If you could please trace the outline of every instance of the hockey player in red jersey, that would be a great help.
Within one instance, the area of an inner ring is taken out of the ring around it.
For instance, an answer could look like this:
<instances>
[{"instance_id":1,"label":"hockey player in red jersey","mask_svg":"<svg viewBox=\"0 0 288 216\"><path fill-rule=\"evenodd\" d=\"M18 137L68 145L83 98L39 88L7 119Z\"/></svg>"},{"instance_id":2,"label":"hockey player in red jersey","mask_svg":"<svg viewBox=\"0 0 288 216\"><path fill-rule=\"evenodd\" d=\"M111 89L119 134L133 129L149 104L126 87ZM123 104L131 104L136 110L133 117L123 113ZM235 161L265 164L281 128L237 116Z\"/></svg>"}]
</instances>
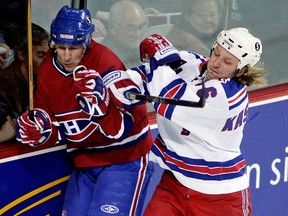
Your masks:
<instances>
[{"instance_id":1,"label":"hockey player in red jersey","mask_svg":"<svg viewBox=\"0 0 288 216\"><path fill-rule=\"evenodd\" d=\"M92 40L92 34L94 30L94 26L91 22L90 12L86 9L80 10L64 6L58 13L51 25L50 51L40 66L37 82L37 87L34 97L34 120L29 118L28 111L19 117L17 123L17 141L33 146L44 145L50 146L63 143L67 144L67 150L73 159L75 168L70 178L66 192L62 215L102 215L106 213L112 213L116 215L137 215L141 213L149 180L153 171L153 164L148 163L147 155L152 145L152 139L148 121L145 103L130 103L127 99L118 97L119 92L128 90L138 92L139 88L124 76L113 83L116 74L111 72L118 69L125 70L124 66L117 56L106 47Z\"/></svg>"},{"instance_id":2,"label":"hockey player in red jersey","mask_svg":"<svg viewBox=\"0 0 288 216\"><path fill-rule=\"evenodd\" d=\"M199 108L158 103L153 103L156 113L159 134L152 148L150 158L159 163L165 170L160 182L145 212L145 216L163 215L202 216L221 216L225 215L242 216L251 216L251 206L249 186L249 180L246 174L246 163L240 149L244 127L248 117L248 96L246 87L255 84L260 84L265 81L264 77L265 73L264 69L254 66L260 59L262 51L262 45L260 40L252 35L244 28L236 28L222 31L218 36L212 48L210 59L194 52L176 50L166 38L156 34L150 36L143 40L140 45L141 60L149 62L141 66L125 71L136 82L141 86L142 92L148 95L198 102L202 97L206 97L206 102L204 108ZM205 92L203 88L203 81L205 86Z\"/></svg>"}]
</instances>

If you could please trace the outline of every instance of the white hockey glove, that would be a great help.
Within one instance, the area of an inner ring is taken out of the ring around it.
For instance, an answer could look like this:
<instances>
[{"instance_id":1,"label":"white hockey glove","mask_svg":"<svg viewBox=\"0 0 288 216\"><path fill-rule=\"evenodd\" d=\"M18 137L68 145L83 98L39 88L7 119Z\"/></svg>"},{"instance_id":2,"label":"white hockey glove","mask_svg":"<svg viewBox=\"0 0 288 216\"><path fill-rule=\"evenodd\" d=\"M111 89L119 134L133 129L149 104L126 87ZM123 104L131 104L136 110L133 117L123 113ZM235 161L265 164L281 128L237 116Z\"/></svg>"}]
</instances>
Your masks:
<instances>
[{"instance_id":1,"label":"white hockey glove","mask_svg":"<svg viewBox=\"0 0 288 216\"><path fill-rule=\"evenodd\" d=\"M109 93L99 73L94 70L88 70L83 66L77 66L74 71L73 74L78 93L77 92L76 98L78 102L84 111L89 114L98 117L103 116L107 113L109 104Z\"/></svg>"}]
</instances>

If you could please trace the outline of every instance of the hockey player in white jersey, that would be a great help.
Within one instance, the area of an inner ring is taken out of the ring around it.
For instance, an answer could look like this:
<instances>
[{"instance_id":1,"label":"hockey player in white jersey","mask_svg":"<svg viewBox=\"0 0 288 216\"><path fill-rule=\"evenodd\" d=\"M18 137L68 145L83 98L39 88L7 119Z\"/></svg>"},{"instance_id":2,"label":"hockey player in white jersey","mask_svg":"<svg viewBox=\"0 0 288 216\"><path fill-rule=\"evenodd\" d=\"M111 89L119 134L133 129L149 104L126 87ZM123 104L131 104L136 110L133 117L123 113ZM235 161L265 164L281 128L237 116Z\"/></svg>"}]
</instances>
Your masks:
<instances>
[{"instance_id":1,"label":"hockey player in white jersey","mask_svg":"<svg viewBox=\"0 0 288 216\"><path fill-rule=\"evenodd\" d=\"M264 69L256 66L262 52L262 45L260 40L252 35L244 28L236 28L222 31L218 36L212 48L210 58L192 52L176 50L166 38L156 34L146 38L140 43L140 53L142 61L148 62L138 67L127 71L136 83L141 83L143 93L155 96L193 101L198 102L202 96L203 81L205 85L205 94L206 102L204 108L199 108L159 103L154 103L159 133L151 152L151 157L161 165L165 170L160 182L145 212L145 216L151 215L216 216L231 215L236 216L251 215L252 209L250 197L249 182L246 172L246 163L240 151L240 146L243 135L243 130L248 117L248 96L246 87L256 84L263 84L265 73Z\"/></svg>"}]
</instances>

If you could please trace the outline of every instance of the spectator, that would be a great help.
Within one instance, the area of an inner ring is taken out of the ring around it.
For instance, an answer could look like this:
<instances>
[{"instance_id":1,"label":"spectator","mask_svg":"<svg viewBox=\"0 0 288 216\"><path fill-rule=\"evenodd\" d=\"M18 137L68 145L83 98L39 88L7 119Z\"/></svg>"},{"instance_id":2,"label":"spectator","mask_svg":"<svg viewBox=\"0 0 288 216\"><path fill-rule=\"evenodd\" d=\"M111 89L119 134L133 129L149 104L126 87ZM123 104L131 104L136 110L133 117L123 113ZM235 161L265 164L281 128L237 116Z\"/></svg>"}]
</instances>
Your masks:
<instances>
[{"instance_id":1,"label":"spectator","mask_svg":"<svg viewBox=\"0 0 288 216\"><path fill-rule=\"evenodd\" d=\"M11 117L9 116L7 116L6 121L2 126L0 129L0 143L10 140L15 137L16 133L16 129L15 131L16 125L16 119L11 119Z\"/></svg>"},{"instance_id":2,"label":"spectator","mask_svg":"<svg viewBox=\"0 0 288 216\"><path fill-rule=\"evenodd\" d=\"M6 68L0 71L0 98L1 96L0 111L1 121L6 120L8 115L7 125L11 125L8 123L14 123L14 119L26 111L28 107L29 103L29 81L28 59L27 36L27 31L17 36L23 40L19 44L15 44L14 49L14 61ZM35 24L32 24L32 52L34 80L36 80L36 78L40 63L41 63L45 56L48 50L49 33L41 27ZM9 136L9 139L15 137ZM8 119L12 118L12 122ZM16 129L14 126L14 132L14 134ZM2 133L2 127L1 130L0 137ZM1 123L0 127L3 125ZM2 140L6 141L4 138ZM7 109L9 112L7 113ZM13 133L9 133L12 135Z\"/></svg>"},{"instance_id":3,"label":"spectator","mask_svg":"<svg viewBox=\"0 0 288 216\"><path fill-rule=\"evenodd\" d=\"M248 99L247 86L264 83L266 71L256 66L262 52L262 45L260 40L252 35L244 28L235 28L220 32L213 46L210 58L192 52L176 50L170 42L159 35L155 34L143 40L140 45L141 60L151 62L127 71L133 80L145 80L139 84L146 94L180 100L195 101L194 107L179 106L162 104L155 102L154 107L157 113L156 117L159 133L152 148L150 158L158 162L165 171L145 212L144 216L165 215L213 215L217 216L230 215L236 216L251 215L251 205L249 183L249 179L246 173L246 163L240 148L244 127L247 121Z\"/></svg>"},{"instance_id":4,"label":"spectator","mask_svg":"<svg viewBox=\"0 0 288 216\"><path fill-rule=\"evenodd\" d=\"M0 48L1 52L0 59L0 69L4 69L10 65L14 59L13 52L14 51L10 49L5 42L4 43L0 43Z\"/></svg>"},{"instance_id":5,"label":"spectator","mask_svg":"<svg viewBox=\"0 0 288 216\"><path fill-rule=\"evenodd\" d=\"M139 59L139 49L138 51L139 44L143 38L143 33L147 27L147 21L143 10L139 4L133 1L126 0L122 0L112 5L109 18L108 25L108 33L101 43L107 46L113 50L116 54L123 62L127 68L137 65L141 63Z\"/></svg>"},{"instance_id":6,"label":"spectator","mask_svg":"<svg viewBox=\"0 0 288 216\"><path fill-rule=\"evenodd\" d=\"M108 22L110 14L110 10L113 4L117 3L118 2L122 0L104 0L106 1L99 0L101 1L94 0L88 7L90 8L91 12L96 11L94 14L96 14L95 15L92 20L96 27L96 29L93 35L94 38L101 38L107 35L107 31L106 26L108 26ZM156 15L160 14L160 11L152 7L145 7L143 10L146 16L147 15ZM142 5L143 1L134 0L130 0L130 1L135 2L141 5Z\"/></svg>"},{"instance_id":7,"label":"spectator","mask_svg":"<svg viewBox=\"0 0 288 216\"><path fill-rule=\"evenodd\" d=\"M166 36L174 45L177 49L182 50L192 50L195 52L208 56L210 55L210 48L213 44L214 40L218 33L223 27L223 12L224 14L223 4L222 0L183 0L183 9L181 17L179 22L173 26Z\"/></svg>"},{"instance_id":8,"label":"spectator","mask_svg":"<svg viewBox=\"0 0 288 216\"><path fill-rule=\"evenodd\" d=\"M10 140L15 137L16 133L16 119L12 119L11 116L11 115L6 102L3 98L0 98L0 143Z\"/></svg>"},{"instance_id":9,"label":"spectator","mask_svg":"<svg viewBox=\"0 0 288 216\"><path fill-rule=\"evenodd\" d=\"M117 2L122 1L120 0L104 0L106 1L99 0L95 0L97 1L93 1L92 5L89 5L89 9L90 7L92 11L96 11L95 13L95 17L93 18L99 19L105 22L108 21L109 17L109 12L111 8L111 6ZM149 6L143 9L146 15L150 15L151 14L156 15L162 12L153 7L149 7ZM151 1L147 4L147 0L141 1L143 0L129 0L139 3L142 7L142 4L150 5L151 5Z\"/></svg>"},{"instance_id":10,"label":"spectator","mask_svg":"<svg viewBox=\"0 0 288 216\"><path fill-rule=\"evenodd\" d=\"M142 210L148 183L153 170L153 164L148 163L147 155L152 145L152 136L150 131L145 103L138 103L132 104L126 99L121 96L122 91L132 90L137 91L125 75L120 82L114 83L118 73L112 71L126 68L117 56L106 47L92 40L94 26L91 21L90 12L86 9L80 10L64 6L57 14L51 25L51 33L50 46L51 50L42 63L39 72L37 86L34 98L34 110L29 112L34 114L34 121L30 120L27 112L18 118L17 125L19 129L17 133L17 140L25 144L36 146L43 144L47 146L63 143L67 143L67 150L73 159L75 167L70 177L66 191L62 215L102 215L106 213L120 213L124 215L139 215Z\"/></svg>"},{"instance_id":11,"label":"spectator","mask_svg":"<svg viewBox=\"0 0 288 216\"><path fill-rule=\"evenodd\" d=\"M15 45L19 43L22 39L17 36L24 34L27 23L27 1L17 0L1 0L0 3L0 47L6 48L6 58L0 57L0 69L8 66L13 60L13 50Z\"/></svg>"},{"instance_id":12,"label":"spectator","mask_svg":"<svg viewBox=\"0 0 288 216\"><path fill-rule=\"evenodd\" d=\"M0 44L5 44L12 49L13 49L15 45L19 43L20 38L18 38L18 34L16 33L22 32L26 28L27 22L27 1L17 0L1 0L0 3L0 18L1 16L0 23Z\"/></svg>"}]
</instances>

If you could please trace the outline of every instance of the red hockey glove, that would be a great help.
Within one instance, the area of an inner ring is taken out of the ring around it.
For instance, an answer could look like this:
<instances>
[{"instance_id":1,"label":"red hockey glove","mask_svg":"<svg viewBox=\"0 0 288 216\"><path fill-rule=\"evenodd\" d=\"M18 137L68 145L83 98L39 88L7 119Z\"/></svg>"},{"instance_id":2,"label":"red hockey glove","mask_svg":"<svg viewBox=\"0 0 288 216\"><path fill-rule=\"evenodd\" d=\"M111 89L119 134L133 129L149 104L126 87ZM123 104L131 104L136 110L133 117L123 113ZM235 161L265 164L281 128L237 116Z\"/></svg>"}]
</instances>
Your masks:
<instances>
[{"instance_id":1,"label":"red hockey glove","mask_svg":"<svg viewBox=\"0 0 288 216\"><path fill-rule=\"evenodd\" d=\"M94 116L103 116L107 113L109 104L109 94L107 89L99 73L94 70L88 70L83 66L78 66L73 73L76 86L78 90L78 94L76 96L78 102L84 111Z\"/></svg>"},{"instance_id":2,"label":"red hockey glove","mask_svg":"<svg viewBox=\"0 0 288 216\"><path fill-rule=\"evenodd\" d=\"M37 146L42 144L46 142L50 136L52 131L51 125L51 121L49 116L44 110L40 109L34 109L33 112L33 116L34 120L33 121L29 119L29 113L27 112L23 113L20 117L18 117L16 125L16 140L24 144L28 144L32 146Z\"/></svg>"},{"instance_id":3,"label":"red hockey glove","mask_svg":"<svg viewBox=\"0 0 288 216\"><path fill-rule=\"evenodd\" d=\"M165 65L169 65L177 61L180 62L181 60L180 55L179 57L179 52L166 38L161 36L157 34L153 34L143 40L140 44L140 58L142 62L150 62L150 69L151 71L156 70L158 66Z\"/></svg>"}]
</instances>

